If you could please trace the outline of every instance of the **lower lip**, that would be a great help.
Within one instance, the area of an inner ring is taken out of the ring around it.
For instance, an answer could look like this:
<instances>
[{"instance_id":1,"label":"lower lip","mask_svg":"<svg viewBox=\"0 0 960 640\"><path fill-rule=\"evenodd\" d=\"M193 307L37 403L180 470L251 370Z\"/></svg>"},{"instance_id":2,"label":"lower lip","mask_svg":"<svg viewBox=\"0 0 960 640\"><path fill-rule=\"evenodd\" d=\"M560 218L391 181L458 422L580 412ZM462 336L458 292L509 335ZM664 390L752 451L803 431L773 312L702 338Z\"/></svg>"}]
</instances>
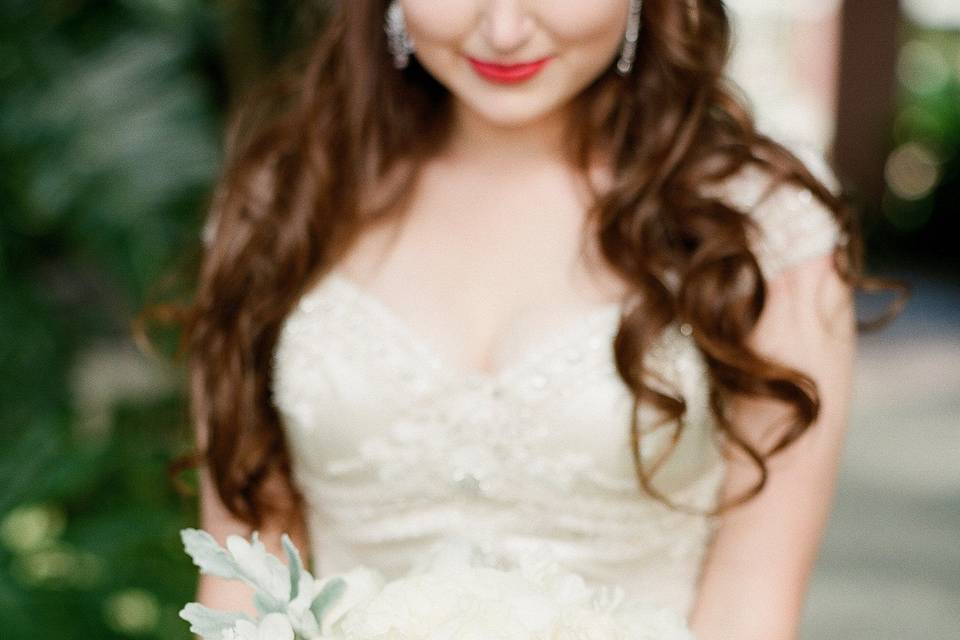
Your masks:
<instances>
[{"instance_id":1,"label":"lower lip","mask_svg":"<svg viewBox=\"0 0 960 640\"><path fill-rule=\"evenodd\" d=\"M548 62L551 58L545 58L529 63L513 65L500 65L483 62L473 58L467 58L477 73L486 79L497 83L512 84L525 81L536 75Z\"/></svg>"}]
</instances>

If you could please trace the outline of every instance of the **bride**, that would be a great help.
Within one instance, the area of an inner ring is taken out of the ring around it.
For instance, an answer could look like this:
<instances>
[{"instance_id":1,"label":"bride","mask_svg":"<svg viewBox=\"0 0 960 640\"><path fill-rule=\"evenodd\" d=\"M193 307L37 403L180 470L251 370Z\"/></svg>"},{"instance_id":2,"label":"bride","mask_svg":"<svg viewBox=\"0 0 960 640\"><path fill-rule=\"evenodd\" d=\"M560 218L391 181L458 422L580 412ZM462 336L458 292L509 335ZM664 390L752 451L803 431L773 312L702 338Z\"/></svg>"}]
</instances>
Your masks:
<instances>
[{"instance_id":1,"label":"bride","mask_svg":"<svg viewBox=\"0 0 960 640\"><path fill-rule=\"evenodd\" d=\"M289 65L265 95L232 121L227 163L208 218L204 258L184 337L190 360L192 406L201 456L201 526L219 539L257 529L275 552L281 532L290 531L320 577L361 563L399 576L436 542L464 537L495 558L545 548L570 570L683 614L699 639L795 638L810 575L831 503L847 417L855 334L850 292L860 283L858 237L828 175L759 133L723 75L730 29L721 0L393 0L336 1L312 49ZM247 587L204 576L197 600L222 610L249 608Z\"/></svg>"}]
</instances>

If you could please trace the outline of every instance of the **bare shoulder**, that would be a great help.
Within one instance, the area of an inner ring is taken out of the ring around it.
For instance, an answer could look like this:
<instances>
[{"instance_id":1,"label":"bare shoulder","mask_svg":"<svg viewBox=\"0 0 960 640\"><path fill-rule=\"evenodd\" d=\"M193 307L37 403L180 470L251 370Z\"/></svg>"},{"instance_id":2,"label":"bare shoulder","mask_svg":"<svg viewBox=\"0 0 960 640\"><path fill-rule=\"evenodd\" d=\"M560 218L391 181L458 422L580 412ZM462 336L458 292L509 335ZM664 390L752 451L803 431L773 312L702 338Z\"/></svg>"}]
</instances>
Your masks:
<instances>
[{"instance_id":1,"label":"bare shoulder","mask_svg":"<svg viewBox=\"0 0 960 640\"><path fill-rule=\"evenodd\" d=\"M747 164L727 179L704 190L709 195L719 198L732 207L749 215L754 224L750 231L751 245L766 279L771 281L792 267L813 258L829 254L846 240L835 212L809 188L790 180L780 179L769 170L753 164ZM808 152L802 156L808 169L834 193L838 190L837 180L825 161L817 155Z\"/></svg>"}]
</instances>

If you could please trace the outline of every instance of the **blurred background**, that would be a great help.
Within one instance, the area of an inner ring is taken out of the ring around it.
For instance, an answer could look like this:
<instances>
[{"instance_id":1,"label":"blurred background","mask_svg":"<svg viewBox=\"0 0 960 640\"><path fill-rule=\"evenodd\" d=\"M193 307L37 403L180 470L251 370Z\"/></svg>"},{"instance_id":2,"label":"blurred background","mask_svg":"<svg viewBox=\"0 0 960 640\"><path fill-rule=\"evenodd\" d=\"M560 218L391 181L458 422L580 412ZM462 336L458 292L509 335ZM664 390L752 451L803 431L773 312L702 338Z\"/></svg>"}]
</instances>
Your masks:
<instances>
[{"instance_id":1,"label":"blurred background","mask_svg":"<svg viewBox=\"0 0 960 640\"><path fill-rule=\"evenodd\" d=\"M193 596L197 573L179 545L178 529L195 524L195 502L176 493L166 473L167 463L190 446L181 372L162 357L148 357L135 348L128 329L136 311L163 292L170 272L197 249L204 208L221 159L221 131L230 101L275 64L291 46L316 32L320 5L282 0L0 0L0 564L0 618L3 638L188 638L176 611ZM888 329L862 337L855 405L834 511L808 599L801 637L856 639L958 637L960 628L960 253L957 242L960 189L960 1L946 0L730 0L737 42L730 71L745 90L764 128L786 142L828 154L861 210L873 273L905 278L913 288L913 301ZM885 301L862 300L866 316Z\"/></svg>"}]
</instances>

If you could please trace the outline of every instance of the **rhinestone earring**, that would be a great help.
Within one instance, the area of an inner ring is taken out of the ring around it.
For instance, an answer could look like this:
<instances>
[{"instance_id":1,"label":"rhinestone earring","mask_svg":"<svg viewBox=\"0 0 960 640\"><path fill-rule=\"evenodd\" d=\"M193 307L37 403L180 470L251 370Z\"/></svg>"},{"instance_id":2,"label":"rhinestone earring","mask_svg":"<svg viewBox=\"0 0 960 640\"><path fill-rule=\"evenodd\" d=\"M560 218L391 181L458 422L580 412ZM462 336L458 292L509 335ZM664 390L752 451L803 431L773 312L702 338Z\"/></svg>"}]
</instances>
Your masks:
<instances>
[{"instance_id":1,"label":"rhinestone earring","mask_svg":"<svg viewBox=\"0 0 960 640\"><path fill-rule=\"evenodd\" d=\"M630 0L628 20L621 53L616 65L617 72L622 76L628 75L632 69L635 57L637 43L641 26L641 22L640 18L642 5L642 0Z\"/></svg>"},{"instance_id":2,"label":"rhinestone earring","mask_svg":"<svg viewBox=\"0 0 960 640\"><path fill-rule=\"evenodd\" d=\"M700 22L700 12L698 0L686 0L687 17L692 30L695 32L699 30Z\"/></svg>"},{"instance_id":3,"label":"rhinestone earring","mask_svg":"<svg viewBox=\"0 0 960 640\"><path fill-rule=\"evenodd\" d=\"M387 36L388 49L393 57L394 65L397 69L404 69L408 64L410 55L414 50L414 44L406 29L405 19L403 11L397 0L392 0L386 12L384 29Z\"/></svg>"}]
</instances>

